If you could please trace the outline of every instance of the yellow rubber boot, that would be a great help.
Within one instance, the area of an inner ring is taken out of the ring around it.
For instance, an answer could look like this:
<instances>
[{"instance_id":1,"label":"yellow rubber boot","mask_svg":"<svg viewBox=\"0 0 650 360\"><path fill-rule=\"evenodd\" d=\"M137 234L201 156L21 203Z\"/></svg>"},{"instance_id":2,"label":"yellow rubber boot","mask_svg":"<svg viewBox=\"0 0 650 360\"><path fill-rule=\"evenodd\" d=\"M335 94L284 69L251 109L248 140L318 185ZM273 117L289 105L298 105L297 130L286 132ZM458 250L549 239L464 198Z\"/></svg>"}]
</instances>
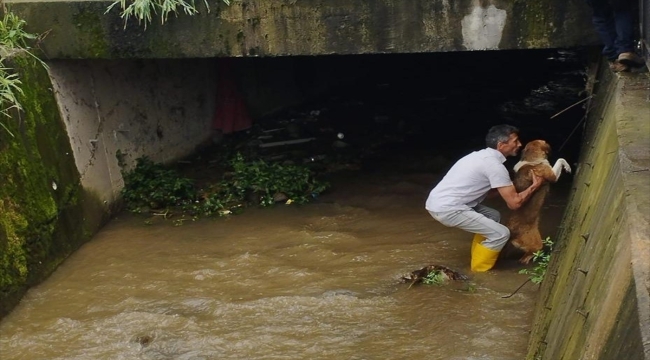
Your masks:
<instances>
[{"instance_id":1,"label":"yellow rubber boot","mask_svg":"<svg viewBox=\"0 0 650 360\"><path fill-rule=\"evenodd\" d=\"M486 239L485 237L479 234L475 234L473 240L471 247L471 253L473 254L475 246L478 244L482 243L482 241Z\"/></svg>"},{"instance_id":2,"label":"yellow rubber boot","mask_svg":"<svg viewBox=\"0 0 650 360\"><path fill-rule=\"evenodd\" d=\"M491 269L495 264L499 255L499 251L494 250L487 248L481 244L473 245L473 249L471 259L471 271L476 272L485 272Z\"/></svg>"}]
</instances>

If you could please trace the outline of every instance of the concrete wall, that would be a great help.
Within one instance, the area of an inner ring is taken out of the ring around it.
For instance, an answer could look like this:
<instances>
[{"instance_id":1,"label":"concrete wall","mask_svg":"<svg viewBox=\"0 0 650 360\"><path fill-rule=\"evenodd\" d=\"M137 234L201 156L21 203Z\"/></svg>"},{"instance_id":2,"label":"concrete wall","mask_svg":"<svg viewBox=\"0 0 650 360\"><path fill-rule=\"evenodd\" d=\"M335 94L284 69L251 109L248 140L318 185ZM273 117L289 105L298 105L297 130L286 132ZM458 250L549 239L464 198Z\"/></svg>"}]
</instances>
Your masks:
<instances>
[{"instance_id":1,"label":"concrete wall","mask_svg":"<svg viewBox=\"0 0 650 360\"><path fill-rule=\"evenodd\" d=\"M598 39L591 25L591 13L583 0L359 0L232 0L230 7L217 0L209 1L211 12L206 11L202 1L197 1L201 14L170 16L166 25L160 25L157 16L145 31L133 18L126 28L117 8L104 14L111 1L76 1L6 0L16 14L27 20L29 32L48 34L40 46L48 58L182 58L236 56L265 56L435 52L500 49L558 48L598 44Z\"/></svg>"},{"instance_id":2,"label":"concrete wall","mask_svg":"<svg viewBox=\"0 0 650 360\"><path fill-rule=\"evenodd\" d=\"M648 99L650 80L646 74L612 74L605 63L598 76L579 165L574 182L574 187L548 271L542 287L536 310L536 319L531 336L528 359L650 359L650 106Z\"/></svg>"},{"instance_id":3,"label":"concrete wall","mask_svg":"<svg viewBox=\"0 0 650 360\"><path fill-rule=\"evenodd\" d=\"M123 183L117 156L119 151L129 169L140 156L149 156L153 161L166 163L190 154L202 143L209 139L216 92L216 80L213 60L139 60L130 61L49 61L49 71L55 96L69 137L75 161L83 186L94 193L107 204L111 204L117 199Z\"/></svg>"}]
</instances>

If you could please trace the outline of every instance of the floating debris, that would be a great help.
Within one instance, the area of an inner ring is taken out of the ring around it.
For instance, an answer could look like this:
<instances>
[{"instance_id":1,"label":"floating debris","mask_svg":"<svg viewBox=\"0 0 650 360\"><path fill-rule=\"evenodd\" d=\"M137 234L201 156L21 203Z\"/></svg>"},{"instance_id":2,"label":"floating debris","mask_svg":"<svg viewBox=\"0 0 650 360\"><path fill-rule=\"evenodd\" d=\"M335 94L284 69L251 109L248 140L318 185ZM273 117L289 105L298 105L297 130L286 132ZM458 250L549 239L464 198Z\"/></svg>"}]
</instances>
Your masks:
<instances>
[{"instance_id":1,"label":"floating debris","mask_svg":"<svg viewBox=\"0 0 650 360\"><path fill-rule=\"evenodd\" d=\"M150 335L139 335L134 338L133 341L139 344L143 347L146 347L152 343L154 339L154 336Z\"/></svg>"},{"instance_id":2,"label":"floating debris","mask_svg":"<svg viewBox=\"0 0 650 360\"><path fill-rule=\"evenodd\" d=\"M429 265L418 270L416 270L406 275L401 278L402 282L406 283L410 283L409 288L415 284L419 283L432 284L441 284L450 280L457 281L465 281L469 280L469 277L461 273L442 265Z\"/></svg>"},{"instance_id":3,"label":"floating debris","mask_svg":"<svg viewBox=\"0 0 650 360\"><path fill-rule=\"evenodd\" d=\"M311 137L309 138L297 139L291 140L279 141L259 144L259 147L263 148L270 147L287 145L298 144L309 142L315 140L316 138Z\"/></svg>"}]
</instances>

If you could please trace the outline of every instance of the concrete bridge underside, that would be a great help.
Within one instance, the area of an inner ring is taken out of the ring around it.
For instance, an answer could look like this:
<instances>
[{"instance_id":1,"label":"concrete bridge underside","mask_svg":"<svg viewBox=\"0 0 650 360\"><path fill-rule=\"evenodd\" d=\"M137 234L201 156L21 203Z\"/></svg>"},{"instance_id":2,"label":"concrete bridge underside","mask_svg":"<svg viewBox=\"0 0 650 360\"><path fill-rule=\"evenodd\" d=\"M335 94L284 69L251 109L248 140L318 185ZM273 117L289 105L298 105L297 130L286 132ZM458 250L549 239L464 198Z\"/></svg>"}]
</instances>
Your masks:
<instances>
[{"instance_id":1,"label":"concrete bridge underside","mask_svg":"<svg viewBox=\"0 0 650 360\"><path fill-rule=\"evenodd\" d=\"M193 16L183 15L171 16L163 26L156 15L146 29L133 18L125 25L117 7L106 13L110 1L36 1L10 0L6 2L14 12L26 20L28 32L48 34L40 46L49 59L175 58L356 54L409 53L518 49L563 48L598 44L598 40L590 21L591 11L582 0L372 0L233 0L229 6L218 0L209 1L210 12L200 0L196 2L200 13Z\"/></svg>"}]
</instances>

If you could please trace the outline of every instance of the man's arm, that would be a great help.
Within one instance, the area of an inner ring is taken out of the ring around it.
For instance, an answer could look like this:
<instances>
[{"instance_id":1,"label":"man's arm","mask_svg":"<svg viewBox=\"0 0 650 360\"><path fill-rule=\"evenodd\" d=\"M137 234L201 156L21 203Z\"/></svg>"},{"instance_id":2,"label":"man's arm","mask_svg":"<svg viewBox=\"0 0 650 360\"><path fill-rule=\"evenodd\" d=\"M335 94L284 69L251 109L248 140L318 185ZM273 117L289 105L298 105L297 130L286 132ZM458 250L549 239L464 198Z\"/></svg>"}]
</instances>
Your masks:
<instances>
[{"instance_id":1,"label":"man's arm","mask_svg":"<svg viewBox=\"0 0 650 360\"><path fill-rule=\"evenodd\" d=\"M521 207L532 195L542 184L542 178L534 174L531 169L531 174L533 182L530 186L521 192L517 193L515 186L513 185L497 188L498 192L505 201L509 209L515 210Z\"/></svg>"}]
</instances>

